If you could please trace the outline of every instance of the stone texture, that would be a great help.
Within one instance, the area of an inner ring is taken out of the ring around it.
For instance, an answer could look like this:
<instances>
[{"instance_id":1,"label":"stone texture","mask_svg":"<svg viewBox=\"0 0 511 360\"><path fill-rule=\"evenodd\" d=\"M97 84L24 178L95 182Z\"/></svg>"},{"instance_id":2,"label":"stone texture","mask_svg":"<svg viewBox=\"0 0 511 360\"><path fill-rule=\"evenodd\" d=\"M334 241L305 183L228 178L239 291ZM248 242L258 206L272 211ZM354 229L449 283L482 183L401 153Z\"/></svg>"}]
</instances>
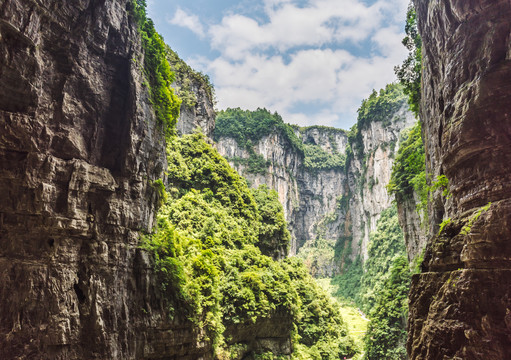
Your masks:
<instances>
[{"instance_id":1,"label":"stone texture","mask_svg":"<svg viewBox=\"0 0 511 360\"><path fill-rule=\"evenodd\" d=\"M29 1L7 0L0 4L0 185L2 197L0 212L0 359L104 359L109 358L184 359L211 358L211 348L207 343L198 341L203 337L180 313L170 322L164 300L147 254L139 249L140 231L151 230L156 199L149 182L162 176L166 162L162 137L149 106L148 95L142 86L142 70L136 66L142 56L138 34L126 11L128 1Z\"/></svg>"},{"instance_id":2,"label":"stone texture","mask_svg":"<svg viewBox=\"0 0 511 360\"><path fill-rule=\"evenodd\" d=\"M214 130L216 114L214 107L213 97L211 99L211 92L207 90L208 85L202 82L192 78L189 85L193 93L196 100L194 106L188 106L183 102L180 109L180 115L177 124L178 135L191 134L195 129L200 128L207 138L212 139ZM178 88L183 85L177 83L172 86Z\"/></svg>"},{"instance_id":3,"label":"stone texture","mask_svg":"<svg viewBox=\"0 0 511 360\"><path fill-rule=\"evenodd\" d=\"M367 129L362 130L363 151L360 157L357 152L347 169L337 169L313 171L303 167L303 156L295 151L283 136L276 132L260 140L254 147L254 151L272 163L265 174L250 174L245 165L231 161L231 165L256 187L260 184L266 184L278 192L292 236L291 254L295 254L301 249L307 252L305 262L315 276L331 276L339 272L342 266L334 256L334 246L344 239L351 239L343 246L351 246L353 259L360 254L366 260L370 232L374 231L381 212L390 206L392 200L387 193L386 186L390 179L394 155L399 145L399 134L403 129L413 125L415 120L404 103L402 108L395 113L385 126L382 122L372 122ZM345 131L323 127L310 127L295 132L304 143L318 145L331 154L334 150L345 154L348 140ZM249 152L239 146L233 138L221 138L216 145L219 152L228 159L250 157ZM340 207L341 196L347 198L346 207ZM319 238L323 239L320 245L315 242Z\"/></svg>"},{"instance_id":4,"label":"stone texture","mask_svg":"<svg viewBox=\"0 0 511 360\"><path fill-rule=\"evenodd\" d=\"M130 0L39 1L35 0L5 0L0 3L0 193L0 359L212 359L214 355L206 334L189 321L175 294L162 292L149 255L139 247L141 234L152 229L158 195L151 185L153 180L164 177L166 163L164 137L152 111L143 76L143 56L138 32L127 11ZM290 355L290 318L277 314L250 329L230 329L237 341L249 344L248 353L268 348ZM180 118L210 130L214 128L211 98L198 86L196 108ZM170 303L175 309L173 317L168 316Z\"/></svg>"},{"instance_id":5,"label":"stone texture","mask_svg":"<svg viewBox=\"0 0 511 360\"><path fill-rule=\"evenodd\" d=\"M412 359L448 358L463 359L508 359L511 352L511 323L508 319L511 306L509 276L511 257L510 237L511 199L511 131L509 109L511 101L511 48L509 40L511 33L511 4L508 0L492 1L432 1L416 0L419 27L423 42L423 82L421 112L426 149L427 173L436 176L444 174L449 178L450 199L442 198L440 192L435 193L429 211L430 225L429 234L431 238L426 251L423 273L414 277L410 298L410 310L408 351ZM451 219L439 234L438 223L447 218ZM449 285L459 276L460 285ZM487 211L482 210L489 202L493 202ZM419 293L430 293L427 299Z\"/></svg>"},{"instance_id":6,"label":"stone texture","mask_svg":"<svg viewBox=\"0 0 511 360\"><path fill-rule=\"evenodd\" d=\"M396 202L398 213L398 220L403 232L409 262L413 262L417 257L422 257L427 243L427 225L421 215L417 211L417 205L420 201L417 194L414 192L411 198L406 198Z\"/></svg>"},{"instance_id":7,"label":"stone texture","mask_svg":"<svg viewBox=\"0 0 511 360\"><path fill-rule=\"evenodd\" d=\"M362 151L359 155L358 149L354 149L354 157L348 169L348 179L346 192L350 197L347 211L348 211L349 224L344 229L348 229L353 239L351 243L353 261L359 253L365 262L367 258L370 233L376 231L376 225L382 211L389 208L393 199L388 195L386 187L390 180L394 158L399 146L399 135L402 130L413 125L415 120L406 103L393 115L387 126L380 122L371 122L367 128L361 130L362 138Z\"/></svg>"}]
</instances>

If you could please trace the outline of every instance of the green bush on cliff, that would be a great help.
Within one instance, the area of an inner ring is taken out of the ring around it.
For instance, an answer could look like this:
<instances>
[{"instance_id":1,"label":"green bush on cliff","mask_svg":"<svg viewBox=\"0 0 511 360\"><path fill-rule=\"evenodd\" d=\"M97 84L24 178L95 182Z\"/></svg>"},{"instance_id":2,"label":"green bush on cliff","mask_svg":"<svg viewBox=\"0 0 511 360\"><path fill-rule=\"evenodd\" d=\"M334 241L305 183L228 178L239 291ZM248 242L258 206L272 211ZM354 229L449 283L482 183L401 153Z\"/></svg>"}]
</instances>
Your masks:
<instances>
[{"instance_id":1,"label":"green bush on cliff","mask_svg":"<svg viewBox=\"0 0 511 360\"><path fill-rule=\"evenodd\" d=\"M404 348L406 336L407 296L409 287L410 273L409 265L406 257L403 236L397 217L397 209L394 205L382 212L375 231L370 234L370 240L368 246L368 257L363 265L359 257L352 263L348 262L343 270L343 274L336 276L331 283L338 286L337 296L353 301L369 316L370 320L369 328L365 338L365 359L373 360L386 359L405 359L406 352Z\"/></svg>"},{"instance_id":2,"label":"green bush on cliff","mask_svg":"<svg viewBox=\"0 0 511 360\"><path fill-rule=\"evenodd\" d=\"M144 246L154 254L156 268L169 301L169 316L180 316L173 310L178 308L199 327L205 329L217 351L229 354L231 344L235 353L239 348L230 343L230 336L237 326L255 324L278 314L289 319L289 330L302 354L310 347L316 349L321 356L316 359L335 359L353 354L353 345L338 310L315 284L303 265L295 259L273 260L287 247L289 239L282 208L275 193L264 186L251 191L246 183L204 139L202 134L192 134L181 138L173 137L167 147L168 168L167 201L160 209L157 216L157 225L153 234L146 236Z\"/></svg>"},{"instance_id":3,"label":"green bush on cliff","mask_svg":"<svg viewBox=\"0 0 511 360\"><path fill-rule=\"evenodd\" d=\"M401 66L396 66L394 70L398 78L404 89L404 93L408 95L408 102L411 110L417 118L419 114L420 99L421 97L421 77L422 55L422 41L417 28L416 11L411 3L408 8L405 29L406 35L402 42L409 52L408 57L406 58Z\"/></svg>"},{"instance_id":4,"label":"green bush on cliff","mask_svg":"<svg viewBox=\"0 0 511 360\"><path fill-rule=\"evenodd\" d=\"M372 312L368 330L365 339L365 359L370 360L388 359L399 360L403 360L407 359L406 350L406 339L407 337L406 328L408 312L408 296L410 277L410 273L408 261L404 254L393 259L389 271L390 274L384 284L383 289L378 295L376 303Z\"/></svg>"},{"instance_id":5,"label":"green bush on cliff","mask_svg":"<svg viewBox=\"0 0 511 360\"><path fill-rule=\"evenodd\" d=\"M358 110L357 122L348 132L348 146L346 152L346 166L347 168L356 155L359 159L363 159L365 154L362 136L362 131L370 126L371 123L380 122L385 126L389 125L394 115L403 105L406 101L406 97L403 92L403 87L399 84L392 83L387 85L384 89L380 89L378 93L375 89L368 98L364 100Z\"/></svg>"},{"instance_id":6,"label":"green bush on cliff","mask_svg":"<svg viewBox=\"0 0 511 360\"><path fill-rule=\"evenodd\" d=\"M208 75L193 69L180 58L177 53L168 46L166 46L166 51L167 59L175 75L176 83L180 85L176 89L178 97L182 100L183 104L190 108L196 106L197 96L192 88L192 84L201 84L207 96L212 103L215 103L215 93L214 88Z\"/></svg>"},{"instance_id":7,"label":"green bush on cliff","mask_svg":"<svg viewBox=\"0 0 511 360\"><path fill-rule=\"evenodd\" d=\"M390 266L394 257L398 255L405 255L405 249L402 231L399 225L396 206L394 205L382 212L376 226L376 230L370 234L370 239L368 247L368 257L364 265L364 272L361 281L360 293L358 295L357 302L363 311L369 314L374 307L381 292L383 291L385 282L388 275Z\"/></svg>"},{"instance_id":8,"label":"green bush on cliff","mask_svg":"<svg viewBox=\"0 0 511 360\"><path fill-rule=\"evenodd\" d=\"M251 173L256 173L265 174L269 165L267 161L265 162L261 155L255 153L253 146L255 144L264 137L277 131L299 155L303 157L303 166L307 169L315 171L321 170L338 169L343 169L345 164L345 155L337 152L329 153L316 144L303 144L295 133L294 128L298 131L304 131L302 128L284 123L281 117L276 113L273 114L265 109L257 109L256 111L242 110L237 108L221 111L217 114L215 132L214 136L216 141L223 137L230 137L236 140L239 146L249 152L249 159L243 159L236 158L230 160L237 164L241 163L247 165L247 171ZM316 126L324 131L335 131L335 129Z\"/></svg>"},{"instance_id":9,"label":"green bush on cliff","mask_svg":"<svg viewBox=\"0 0 511 360\"><path fill-rule=\"evenodd\" d=\"M368 98L363 100L358 112L357 123L357 129L362 130L368 127L371 122L383 122L384 127L391 120L394 113L402 107L406 100L406 98L403 93L403 87L399 84L392 83L387 85L377 93L375 89Z\"/></svg>"},{"instance_id":10,"label":"green bush on cliff","mask_svg":"<svg viewBox=\"0 0 511 360\"><path fill-rule=\"evenodd\" d=\"M132 0L131 5L131 12L135 19L142 40L142 44L144 51L144 71L145 75L148 80L152 104L154 110L157 118L161 124L167 137L173 134L175 130L175 126L179 115L181 100L175 95L171 86L174 80L174 75L167 60L167 47L164 42L162 37L156 32L154 25L151 19L147 18L145 8L146 4L145 0Z\"/></svg>"},{"instance_id":11,"label":"green bush on cliff","mask_svg":"<svg viewBox=\"0 0 511 360\"><path fill-rule=\"evenodd\" d=\"M274 132L278 131L288 142L290 147L303 154L303 144L294 133L292 127L284 122L278 113L272 113L268 110L259 108L255 111L245 110L238 108L234 109L230 108L225 110L218 112L215 127L214 138L217 142L221 137L229 137L234 138L240 147L246 149L255 144L264 137L269 135Z\"/></svg>"},{"instance_id":12,"label":"green bush on cliff","mask_svg":"<svg viewBox=\"0 0 511 360\"><path fill-rule=\"evenodd\" d=\"M259 232L258 246L264 255L275 257L283 257L287 255L291 238L284 215L283 207L278 198L278 194L275 190L271 190L264 184L255 189L252 189L252 193L257 204L261 220Z\"/></svg>"},{"instance_id":13,"label":"green bush on cliff","mask_svg":"<svg viewBox=\"0 0 511 360\"><path fill-rule=\"evenodd\" d=\"M421 134L421 125L419 120L413 127L405 131L392 169L391 178L387 188L389 194L394 194L397 201L404 201L408 199L413 199L413 193L417 194L418 198L417 211L425 220L427 216L427 206L429 190L426 182L425 163L425 152Z\"/></svg>"},{"instance_id":14,"label":"green bush on cliff","mask_svg":"<svg viewBox=\"0 0 511 360\"><path fill-rule=\"evenodd\" d=\"M346 158L344 154L336 153L331 154L327 152L317 145L305 144L304 147L304 164L305 168L312 170L344 169L344 167Z\"/></svg>"}]
</instances>

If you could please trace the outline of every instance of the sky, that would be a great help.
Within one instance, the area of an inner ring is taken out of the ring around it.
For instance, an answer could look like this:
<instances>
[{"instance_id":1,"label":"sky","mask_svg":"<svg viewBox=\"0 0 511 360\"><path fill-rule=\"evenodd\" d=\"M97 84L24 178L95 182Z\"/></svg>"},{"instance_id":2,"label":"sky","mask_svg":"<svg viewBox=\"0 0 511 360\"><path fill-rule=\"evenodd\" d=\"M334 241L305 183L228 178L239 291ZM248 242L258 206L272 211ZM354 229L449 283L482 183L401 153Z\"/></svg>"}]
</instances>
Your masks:
<instances>
[{"instance_id":1,"label":"sky","mask_svg":"<svg viewBox=\"0 0 511 360\"><path fill-rule=\"evenodd\" d=\"M406 11L410 0L147 0L147 11L157 30L174 51L193 68L209 75L215 87L218 111L232 106L252 110L263 108L278 112L286 122L302 126L323 125L349 129L356 121L357 108L373 89L377 90L396 80L393 67L402 63L408 52L402 44Z\"/></svg>"}]
</instances>

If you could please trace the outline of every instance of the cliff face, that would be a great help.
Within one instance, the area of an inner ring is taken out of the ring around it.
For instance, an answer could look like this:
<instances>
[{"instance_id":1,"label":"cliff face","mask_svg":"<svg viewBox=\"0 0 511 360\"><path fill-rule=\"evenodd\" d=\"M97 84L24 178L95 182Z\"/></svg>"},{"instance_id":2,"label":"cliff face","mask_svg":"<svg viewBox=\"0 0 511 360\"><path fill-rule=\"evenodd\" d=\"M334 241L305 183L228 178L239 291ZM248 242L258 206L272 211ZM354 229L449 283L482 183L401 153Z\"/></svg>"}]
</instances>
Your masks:
<instances>
[{"instance_id":1,"label":"cliff face","mask_svg":"<svg viewBox=\"0 0 511 360\"><path fill-rule=\"evenodd\" d=\"M37 1L5 0L0 7L0 129L0 187L4 198L0 203L0 309L0 358L76 359L115 358L167 358L194 359L208 353L209 346L196 340L201 338L183 316L170 322L148 257L138 248L140 232L151 228L156 197L150 181L161 177L166 164L163 139L150 108L147 91L142 86L141 53L138 32L125 11L129 1Z\"/></svg>"},{"instance_id":2,"label":"cliff face","mask_svg":"<svg viewBox=\"0 0 511 360\"><path fill-rule=\"evenodd\" d=\"M215 125L214 94L213 88L207 76L194 70L183 61L172 49L168 48L168 61L175 75L175 80L172 86L175 90L178 96L182 101L179 118L177 122L178 135L190 134L199 127L207 138L212 138Z\"/></svg>"},{"instance_id":3,"label":"cliff face","mask_svg":"<svg viewBox=\"0 0 511 360\"><path fill-rule=\"evenodd\" d=\"M269 166L264 172L252 173L246 164L235 159L249 159L252 153L238 144L233 138L223 137L217 143L217 149L254 187L264 183L278 192L280 201L284 204L286 216L292 235L291 255L300 251L312 273L319 276L331 276L339 271L342 266L335 257L336 247L351 248L350 253L353 259L360 255L367 259L367 247L370 232L375 231L380 212L389 207L392 201L385 188L389 181L392 168L394 154L397 149L400 131L414 123L413 115L406 110L404 102L402 107L384 122L372 122L365 128L360 131L360 140L345 168L312 168L305 166L305 157L289 144L288 138L276 130L253 145L254 154L262 156ZM346 131L322 127L311 127L294 130L297 137L306 145L316 145L329 154L347 154L348 138Z\"/></svg>"},{"instance_id":4,"label":"cliff face","mask_svg":"<svg viewBox=\"0 0 511 360\"><path fill-rule=\"evenodd\" d=\"M417 194L413 193L412 198L407 198L396 202L397 206L399 223L402 229L409 261L411 262L423 256L424 250L427 243L426 224L424 224L425 220L419 214L417 210L417 205L420 201Z\"/></svg>"},{"instance_id":5,"label":"cliff face","mask_svg":"<svg viewBox=\"0 0 511 360\"><path fill-rule=\"evenodd\" d=\"M511 134L509 107L511 100L510 24L511 4L507 1L465 1L435 2L416 0L416 4L423 43L423 81L421 115L427 154L427 172L436 176L444 174L449 180L449 190L452 196L448 199L437 192L429 209L431 241L428 245L421 274L414 276L411 286L408 351L412 359L452 358L475 359L508 359L511 352L511 323L510 319L511 299L510 247L511 185ZM440 229L437 224L446 219Z\"/></svg>"},{"instance_id":6,"label":"cliff face","mask_svg":"<svg viewBox=\"0 0 511 360\"><path fill-rule=\"evenodd\" d=\"M303 155L295 150L291 145L287 137L278 132L274 132L262 138L253 148L256 154L261 155L268 163L268 169L262 173L251 173L246 164L232 160L237 158L248 159L251 155L247 149L240 147L233 138L221 138L216 145L220 154L228 159L233 167L248 180L254 188L264 183L278 192L279 198L283 206L292 236L290 253L295 254L307 241L316 237L318 223L328 214L335 213L337 197L342 193L345 177L343 169L334 169L314 171L307 171L303 165L304 160ZM329 137L328 133L324 134L318 128L306 133L302 136L310 141L317 141L320 146L326 149L335 148L344 151L347 138L343 131L327 130L337 134L337 137ZM340 220L336 220L322 227L323 236L335 239Z\"/></svg>"},{"instance_id":7,"label":"cliff face","mask_svg":"<svg viewBox=\"0 0 511 360\"><path fill-rule=\"evenodd\" d=\"M415 121L413 115L407 110L407 106L404 102L402 107L388 119L388 123L378 122L371 122L367 128L361 129L361 141L355 144L353 151L353 158L348 168L348 176L347 189L350 199L346 209L347 213L348 224L345 228L351 235L353 239L351 243L353 260L359 253L366 261L370 233L376 230L376 223L382 211L390 207L392 199L388 194L386 187L389 182L395 155L399 144L399 135L402 130L411 126Z\"/></svg>"},{"instance_id":8,"label":"cliff face","mask_svg":"<svg viewBox=\"0 0 511 360\"><path fill-rule=\"evenodd\" d=\"M143 72L144 57L137 28L129 14L133 2L127 0L85 1L80 2L5 0L0 7L0 188L4 197L0 204L0 353L1 359L213 359L213 350L206 333L189 320L185 310L176 305L178 295L163 291L149 254L140 247L141 236L153 228L156 205L160 199L156 180L164 177L167 167L164 135L161 123L155 118ZM254 323L226 328L227 346L237 341L246 345L241 356L255 352L271 351L280 355L291 354L291 318L280 313ZM208 136L214 127L213 95L205 79L186 68L184 72L177 72L176 87L183 100L180 132L186 133L199 125Z\"/></svg>"}]
</instances>

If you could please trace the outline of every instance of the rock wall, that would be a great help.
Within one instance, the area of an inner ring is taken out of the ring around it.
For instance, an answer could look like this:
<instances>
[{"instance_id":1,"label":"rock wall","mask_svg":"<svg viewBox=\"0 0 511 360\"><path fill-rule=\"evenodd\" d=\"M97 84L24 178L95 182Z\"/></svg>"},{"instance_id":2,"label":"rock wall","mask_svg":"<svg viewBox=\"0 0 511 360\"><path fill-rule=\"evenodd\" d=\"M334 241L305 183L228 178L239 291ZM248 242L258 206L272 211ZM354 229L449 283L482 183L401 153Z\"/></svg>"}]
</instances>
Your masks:
<instances>
[{"instance_id":1,"label":"rock wall","mask_svg":"<svg viewBox=\"0 0 511 360\"><path fill-rule=\"evenodd\" d=\"M418 261L423 257L425 248L427 243L427 233L426 235L427 227L426 220L417 212L417 205L420 201L417 194L413 193L413 198L406 198L400 201L396 201L397 205L399 223L402 229L406 247L408 259L410 263Z\"/></svg>"},{"instance_id":2,"label":"rock wall","mask_svg":"<svg viewBox=\"0 0 511 360\"><path fill-rule=\"evenodd\" d=\"M216 145L220 153L229 160L234 168L250 181L253 187L264 183L278 192L280 201L284 204L284 209L293 239L291 250L292 255L301 250L310 270L317 276L331 276L340 271L341 263L335 257L335 248L341 241L343 246L352 247L350 254L354 258L359 255L367 259L367 247L370 232L375 231L380 212L389 207L392 200L387 193L386 186L390 179L394 155L399 143L399 132L415 123L413 116L408 110L405 103L387 122L371 122L367 128L361 130L360 154L356 148L346 168L322 169L317 170L304 167L304 157L289 144L287 138L277 131L259 141L254 147L254 152L262 156L270 165L265 173L252 174L245 164L234 161L235 158L249 159L250 154L246 149L242 148L231 138L221 138ZM295 130L295 134L306 144L318 145L328 153L346 153L348 144L348 134L343 130L324 127L310 127Z\"/></svg>"},{"instance_id":3,"label":"rock wall","mask_svg":"<svg viewBox=\"0 0 511 360\"><path fill-rule=\"evenodd\" d=\"M212 139L214 130L216 113L214 107L215 103L214 94L214 90L209 81L209 77L196 71L189 66L169 47L168 49L168 57L169 63L175 75L175 80L172 86L179 97L182 101L179 118L177 122L177 130L179 135L190 134L199 127L207 138Z\"/></svg>"},{"instance_id":4,"label":"rock wall","mask_svg":"<svg viewBox=\"0 0 511 360\"><path fill-rule=\"evenodd\" d=\"M175 294L163 293L149 256L140 246L141 235L152 228L158 195L151 182L163 177L166 164L164 136L151 108L142 68L143 54L137 28L129 14L130 0L39 1L35 0L4 0L0 5L0 190L3 195L0 208L0 359L213 359L213 351L206 335L187 319L186 314L177 307L173 318L169 317L169 303L175 304ZM277 353L289 355L292 349L290 341L290 319L278 315L247 327L227 329L233 340L248 344L247 352L272 349ZM213 129L212 98L199 86L193 90L199 99L193 113L187 112L181 117L209 129Z\"/></svg>"},{"instance_id":5,"label":"rock wall","mask_svg":"<svg viewBox=\"0 0 511 360\"><path fill-rule=\"evenodd\" d=\"M509 245L511 236L511 132L509 106L511 102L511 48L509 39L511 35L511 3L507 0L487 1L436 1L416 0L419 28L423 42L423 71L421 116L426 147L427 174L448 176L451 197L447 199L439 192L435 193L429 211L431 239L426 250L422 273L413 277L410 296L409 330L408 351L411 359L508 359L511 352L511 249Z\"/></svg>"},{"instance_id":6,"label":"rock wall","mask_svg":"<svg viewBox=\"0 0 511 360\"><path fill-rule=\"evenodd\" d=\"M348 223L345 227L346 234L352 237L351 245L352 249L351 253L353 261L357 255L361 255L364 262L367 258L369 239L370 233L376 230L376 224L382 211L390 207L393 198L389 196L386 187L390 180L395 155L398 149L401 131L413 125L415 121L413 114L408 111L408 106L404 101L402 106L385 125L383 122L371 122L367 128L361 129L362 142L353 147L353 157L347 170L348 176L346 191L349 201L345 210L347 215Z\"/></svg>"}]
</instances>

